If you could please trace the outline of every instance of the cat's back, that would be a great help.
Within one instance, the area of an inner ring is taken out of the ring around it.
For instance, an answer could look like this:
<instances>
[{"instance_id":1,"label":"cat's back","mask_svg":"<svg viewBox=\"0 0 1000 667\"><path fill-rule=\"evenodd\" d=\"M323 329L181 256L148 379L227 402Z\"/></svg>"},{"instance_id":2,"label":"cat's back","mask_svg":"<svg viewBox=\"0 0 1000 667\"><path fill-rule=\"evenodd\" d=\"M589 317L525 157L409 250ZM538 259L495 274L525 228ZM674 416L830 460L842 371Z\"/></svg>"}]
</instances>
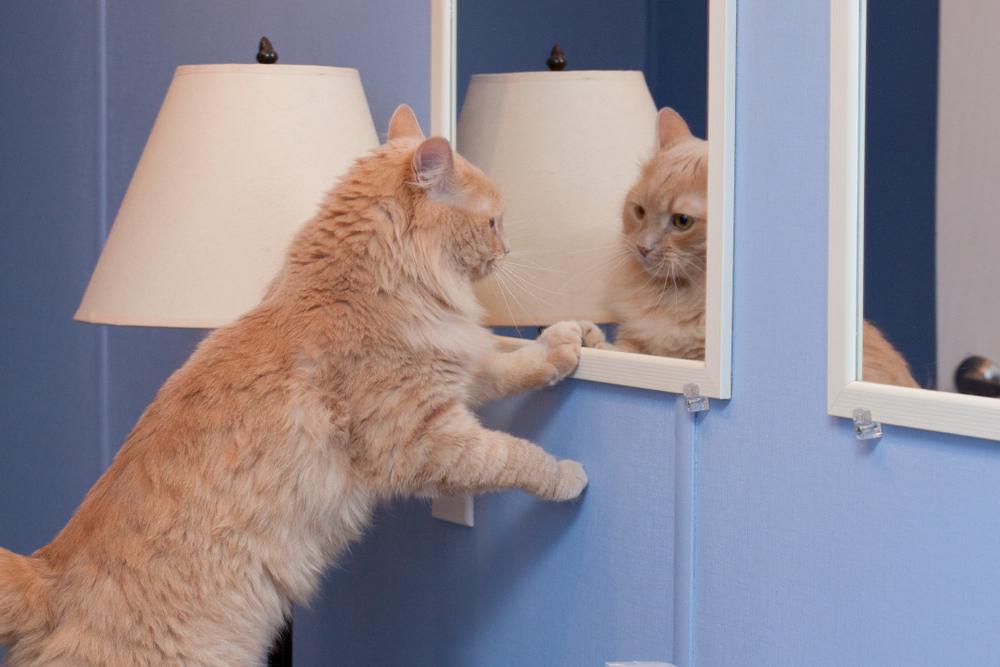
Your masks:
<instances>
[{"instance_id":1,"label":"cat's back","mask_svg":"<svg viewBox=\"0 0 1000 667\"><path fill-rule=\"evenodd\" d=\"M913 377L907 362L876 326L865 320L863 325L862 348L862 355L863 367L862 377L864 381L907 387L919 388L918 384Z\"/></svg>"}]
</instances>

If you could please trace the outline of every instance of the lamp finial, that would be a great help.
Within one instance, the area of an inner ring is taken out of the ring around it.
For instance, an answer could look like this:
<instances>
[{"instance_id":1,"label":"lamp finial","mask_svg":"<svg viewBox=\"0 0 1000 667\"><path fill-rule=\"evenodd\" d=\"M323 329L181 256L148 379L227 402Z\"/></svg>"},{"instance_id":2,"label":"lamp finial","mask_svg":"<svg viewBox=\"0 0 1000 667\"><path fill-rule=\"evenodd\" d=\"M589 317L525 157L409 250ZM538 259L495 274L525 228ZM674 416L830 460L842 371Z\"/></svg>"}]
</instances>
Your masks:
<instances>
[{"instance_id":1,"label":"lamp finial","mask_svg":"<svg viewBox=\"0 0 1000 667\"><path fill-rule=\"evenodd\" d=\"M566 66L566 60L565 55L561 48L560 44L557 42L552 49L546 63L550 71L562 71Z\"/></svg>"},{"instance_id":2,"label":"lamp finial","mask_svg":"<svg viewBox=\"0 0 1000 667\"><path fill-rule=\"evenodd\" d=\"M262 36L259 43L259 49L256 55L257 62L263 64L273 64L278 62L278 54L275 50L271 42L266 36Z\"/></svg>"}]
</instances>

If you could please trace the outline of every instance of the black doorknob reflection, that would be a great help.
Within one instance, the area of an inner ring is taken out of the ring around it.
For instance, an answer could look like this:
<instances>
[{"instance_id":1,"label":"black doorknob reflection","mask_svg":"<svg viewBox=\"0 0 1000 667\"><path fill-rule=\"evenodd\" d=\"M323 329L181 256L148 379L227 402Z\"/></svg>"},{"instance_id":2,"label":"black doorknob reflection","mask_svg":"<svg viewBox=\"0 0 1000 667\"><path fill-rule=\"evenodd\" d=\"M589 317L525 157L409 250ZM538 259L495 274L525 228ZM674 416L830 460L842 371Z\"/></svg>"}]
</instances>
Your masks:
<instances>
[{"instance_id":1,"label":"black doorknob reflection","mask_svg":"<svg viewBox=\"0 0 1000 667\"><path fill-rule=\"evenodd\" d=\"M1000 397L1000 367L989 358L978 356L970 356L960 363L956 370L954 379L956 387L960 393L992 397Z\"/></svg>"}]
</instances>

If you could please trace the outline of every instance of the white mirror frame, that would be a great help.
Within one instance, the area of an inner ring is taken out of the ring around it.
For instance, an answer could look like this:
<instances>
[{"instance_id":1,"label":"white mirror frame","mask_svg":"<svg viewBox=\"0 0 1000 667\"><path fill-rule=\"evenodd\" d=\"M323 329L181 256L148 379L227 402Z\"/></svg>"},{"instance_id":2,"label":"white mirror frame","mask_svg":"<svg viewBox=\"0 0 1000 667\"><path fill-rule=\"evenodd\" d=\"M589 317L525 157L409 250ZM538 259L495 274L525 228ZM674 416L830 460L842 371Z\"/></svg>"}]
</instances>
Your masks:
<instances>
[{"instance_id":1,"label":"white mirror frame","mask_svg":"<svg viewBox=\"0 0 1000 667\"><path fill-rule=\"evenodd\" d=\"M580 365L573 378L678 393L689 383L697 384L702 397L731 398L732 255L735 91L735 0L709 0L708 128L711 139L709 148L708 217L723 224L710 227L708 238L705 361L696 361L584 348ZM458 0L431 0L431 132L454 140L457 114L457 20Z\"/></svg>"},{"instance_id":2,"label":"white mirror frame","mask_svg":"<svg viewBox=\"0 0 1000 667\"><path fill-rule=\"evenodd\" d=\"M851 418L855 408L869 409L874 421L936 431L1000 440L1000 399L894 386L861 381L860 328L863 312L863 232L865 116L864 112L866 24L866 0L831 0L830 70L828 356L828 411L831 415Z\"/></svg>"}]
</instances>

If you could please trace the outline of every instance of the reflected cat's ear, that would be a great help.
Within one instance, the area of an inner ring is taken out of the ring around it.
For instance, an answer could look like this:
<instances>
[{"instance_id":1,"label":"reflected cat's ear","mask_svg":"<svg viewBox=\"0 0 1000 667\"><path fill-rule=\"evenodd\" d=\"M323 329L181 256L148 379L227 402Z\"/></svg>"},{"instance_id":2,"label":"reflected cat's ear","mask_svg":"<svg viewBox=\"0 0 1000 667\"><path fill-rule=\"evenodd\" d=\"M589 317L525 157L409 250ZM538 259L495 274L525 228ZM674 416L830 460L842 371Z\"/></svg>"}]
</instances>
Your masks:
<instances>
[{"instance_id":1,"label":"reflected cat's ear","mask_svg":"<svg viewBox=\"0 0 1000 667\"><path fill-rule=\"evenodd\" d=\"M423 139L425 136L411 107L406 104L400 104L394 112L389 122L388 139L390 141L401 138L412 138Z\"/></svg>"},{"instance_id":2,"label":"reflected cat's ear","mask_svg":"<svg viewBox=\"0 0 1000 667\"><path fill-rule=\"evenodd\" d=\"M693 136L687 124L681 116L673 109L669 107L665 107L658 112L657 127L658 147L662 149L667 147L682 139Z\"/></svg>"},{"instance_id":3,"label":"reflected cat's ear","mask_svg":"<svg viewBox=\"0 0 1000 667\"><path fill-rule=\"evenodd\" d=\"M449 142L441 137L433 137L422 142L413 154L412 165L415 184L426 191L431 199L443 199L453 194L455 173L453 153Z\"/></svg>"}]
</instances>

